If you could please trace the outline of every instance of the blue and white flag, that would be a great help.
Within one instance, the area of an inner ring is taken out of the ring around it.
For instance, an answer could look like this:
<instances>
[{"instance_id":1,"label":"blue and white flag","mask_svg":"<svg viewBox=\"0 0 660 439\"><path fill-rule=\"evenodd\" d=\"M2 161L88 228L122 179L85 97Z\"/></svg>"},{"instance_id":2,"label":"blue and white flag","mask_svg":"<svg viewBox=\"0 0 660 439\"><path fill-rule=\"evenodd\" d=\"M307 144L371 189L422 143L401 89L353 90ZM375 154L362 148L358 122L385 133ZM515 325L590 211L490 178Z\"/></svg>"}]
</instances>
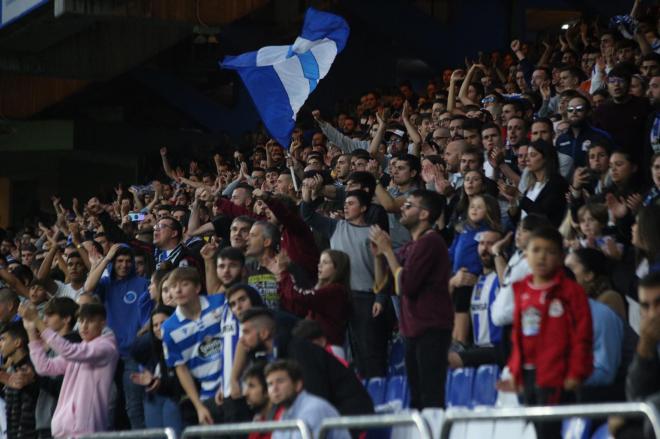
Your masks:
<instances>
[{"instance_id":1,"label":"blue and white flag","mask_svg":"<svg viewBox=\"0 0 660 439\"><path fill-rule=\"evenodd\" d=\"M283 147L288 148L291 134L294 128L297 113L321 79L326 76L337 54L344 49L349 33L349 27L344 19L334 14L320 11L310 7L306 12L302 32L293 45L281 46L268 46L255 51L236 56L227 56L221 63L221 68L236 69L248 90L268 131Z\"/></svg>"}]
</instances>

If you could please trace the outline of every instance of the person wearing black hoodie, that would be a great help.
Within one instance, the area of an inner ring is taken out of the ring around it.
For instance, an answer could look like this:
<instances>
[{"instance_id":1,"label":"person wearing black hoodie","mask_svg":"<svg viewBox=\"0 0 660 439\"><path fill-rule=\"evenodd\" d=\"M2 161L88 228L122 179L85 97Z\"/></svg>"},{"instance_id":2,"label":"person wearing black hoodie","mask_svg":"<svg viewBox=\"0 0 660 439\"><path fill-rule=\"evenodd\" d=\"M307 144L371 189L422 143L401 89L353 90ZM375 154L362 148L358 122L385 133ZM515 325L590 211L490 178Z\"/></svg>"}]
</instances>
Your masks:
<instances>
[{"instance_id":1,"label":"person wearing black hoodie","mask_svg":"<svg viewBox=\"0 0 660 439\"><path fill-rule=\"evenodd\" d=\"M250 353L254 358L264 357L269 361L284 358L293 359L301 365L305 387L307 391L328 401L344 416L372 414L374 410L373 402L366 390L353 371L342 364L332 355L320 347L307 340L294 337L278 330L278 324L273 312L265 308L252 308L247 310L242 314L241 321L242 330L241 343Z\"/></svg>"},{"instance_id":2,"label":"person wearing black hoodie","mask_svg":"<svg viewBox=\"0 0 660 439\"><path fill-rule=\"evenodd\" d=\"M143 402L146 428L163 428L170 427L179 435L183 428L183 424L179 402L183 393L174 369L167 366L163 352L161 324L174 313L174 308L164 305L158 305L151 314L150 331L142 336L137 338L131 349L131 354L135 361L144 367L143 371L131 373L131 379L134 384L143 386L145 390Z\"/></svg>"}]
</instances>

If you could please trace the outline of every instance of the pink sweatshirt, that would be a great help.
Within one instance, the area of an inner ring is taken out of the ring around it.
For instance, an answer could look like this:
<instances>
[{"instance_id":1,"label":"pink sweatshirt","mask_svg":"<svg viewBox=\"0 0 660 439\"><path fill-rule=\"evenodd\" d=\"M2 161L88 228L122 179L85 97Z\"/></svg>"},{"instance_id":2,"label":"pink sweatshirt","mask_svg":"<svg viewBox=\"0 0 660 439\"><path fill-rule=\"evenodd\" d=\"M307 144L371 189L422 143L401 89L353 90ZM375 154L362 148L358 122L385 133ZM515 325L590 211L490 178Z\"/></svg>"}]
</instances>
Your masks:
<instances>
[{"instance_id":1,"label":"pink sweatshirt","mask_svg":"<svg viewBox=\"0 0 660 439\"><path fill-rule=\"evenodd\" d=\"M51 424L52 437L73 437L105 430L108 426L110 390L119 355L114 334L110 333L102 335L89 342L73 343L66 340L50 329L45 329L41 335L42 339L57 353L57 357L47 358L42 340L29 342L30 356L38 374L50 376L64 375L63 383Z\"/></svg>"}]
</instances>

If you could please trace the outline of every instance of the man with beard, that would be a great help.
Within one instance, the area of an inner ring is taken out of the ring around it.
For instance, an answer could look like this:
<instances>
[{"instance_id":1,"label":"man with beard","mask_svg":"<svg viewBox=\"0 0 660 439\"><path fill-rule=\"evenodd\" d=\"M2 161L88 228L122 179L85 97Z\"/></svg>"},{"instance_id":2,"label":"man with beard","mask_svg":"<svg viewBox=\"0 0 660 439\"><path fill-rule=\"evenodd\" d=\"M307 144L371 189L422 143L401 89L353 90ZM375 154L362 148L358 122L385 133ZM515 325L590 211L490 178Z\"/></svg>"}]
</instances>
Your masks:
<instances>
[{"instance_id":1,"label":"man with beard","mask_svg":"<svg viewBox=\"0 0 660 439\"><path fill-rule=\"evenodd\" d=\"M649 133L647 139L648 144L645 153L651 155L660 151L660 75L656 75L651 78L647 95L654 110L648 118L647 131ZM650 161L644 160L648 163Z\"/></svg>"},{"instance_id":2,"label":"man with beard","mask_svg":"<svg viewBox=\"0 0 660 439\"><path fill-rule=\"evenodd\" d=\"M433 226L443 211L446 199L436 192L425 190L416 190L409 194L401 209L401 223L410 233L413 238L395 253L390 236L377 226L371 226L370 237L375 258L376 274L375 282L378 292L392 284L394 291L401 299L400 312L400 330L405 340L405 363L411 394L411 407L419 410L429 407L443 407L448 349L450 345L454 315L448 288L451 267L446 244L440 235L433 230Z\"/></svg>"},{"instance_id":3,"label":"man with beard","mask_svg":"<svg viewBox=\"0 0 660 439\"><path fill-rule=\"evenodd\" d=\"M301 366L306 389L312 394L325 399L333 405L342 416L357 415L373 413L373 404L369 395L353 371L342 364L332 355L319 346L307 340L289 337L287 333L280 333L280 324L272 311L265 308L251 308L244 311L241 315L241 322L242 334L240 338L240 344L254 357L261 356L270 361L279 360L285 358L298 362ZM275 404L284 401L277 398L273 399L271 394L271 401Z\"/></svg>"},{"instance_id":4,"label":"man with beard","mask_svg":"<svg viewBox=\"0 0 660 439\"><path fill-rule=\"evenodd\" d=\"M302 420L316 437L320 429L322 421L326 418L338 417L339 413L329 402L304 390L303 373L298 363L288 360L279 360L266 366L265 373L268 390L268 394L272 404L284 407L284 411L281 420ZM334 429L329 432L328 437L334 439L349 439L350 435L346 429ZM272 439L292 439L298 437L296 433L281 430L273 432Z\"/></svg>"},{"instance_id":5,"label":"man with beard","mask_svg":"<svg viewBox=\"0 0 660 439\"><path fill-rule=\"evenodd\" d=\"M593 127L589 122L589 118L591 114L591 106L588 99L581 95L571 99L568 104L567 111L569 124L571 128L566 132L557 138L556 145L558 152L571 156L573 158L575 166L582 167L587 165L587 152L591 144L595 143L609 145L611 142L611 138L608 133L603 130Z\"/></svg>"},{"instance_id":6,"label":"man with beard","mask_svg":"<svg viewBox=\"0 0 660 439\"><path fill-rule=\"evenodd\" d=\"M218 245L214 240L204 246L201 250L200 254L204 258L207 290L210 294L224 293L233 285L241 281L245 273L245 257L239 249L232 247L227 247L223 249L216 255Z\"/></svg>"},{"instance_id":7,"label":"man with beard","mask_svg":"<svg viewBox=\"0 0 660 439\"><path fill-rule=\"evenodd\" d=\"M634 162L645 168L647 164L641 161L644 156L643 146L645 142L645 126L648 116L652 109L647 99L630 95L631 73L625 66L617 65L607 75L607 85L611 100L601 105L594 113L594 124L598 127L605 129L610 133L615 144L626 152L631 155Z\"/></svg>"},{"instance_id":8,"label":"man with beard","mask_svg":"<svg viewBox=\"0 0 660 439\"><path fill-rule=\"evenodd\" d=\"M492 246L502 238L501 232L496 230L483 231L478 236L479 243L478 251L483 270L473 288L470 306L470 310L473 338L473 345L461 351L449 353L448 359L450 368L469 367L476 367L480 365L497 363L501 365L506 361L499 348L503 340L501 327L495 325L491 318L491 306L499 291L499 283L494 261L494 256L491 252Z\"/></svg>"}]
</instances>

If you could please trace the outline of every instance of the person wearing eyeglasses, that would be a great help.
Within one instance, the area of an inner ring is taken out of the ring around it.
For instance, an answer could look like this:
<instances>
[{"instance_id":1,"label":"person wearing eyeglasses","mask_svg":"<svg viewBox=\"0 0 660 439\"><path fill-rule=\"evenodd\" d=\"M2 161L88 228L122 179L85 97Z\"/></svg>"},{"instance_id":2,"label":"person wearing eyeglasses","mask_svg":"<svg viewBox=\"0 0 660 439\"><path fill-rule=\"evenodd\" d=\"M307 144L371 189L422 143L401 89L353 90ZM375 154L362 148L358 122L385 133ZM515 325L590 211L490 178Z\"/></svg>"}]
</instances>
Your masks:
<instances>
[{"instance_id":1,"label":"person wearing eyeglasses","mask_svg":"<svg viewBox=\"0 0 660 439\"><path fill-rule=\"evenodd\" d=\"M599 128L605 129L610 133L615 145L631 155L636 163L642 164L646 168L646 164L642 162L642 158L646 155L643 147L647 134L646 127L647 119L653 108L647 99L629 95L632 74L627 67L618 64L609 73L607 77L607 86L612 100L601 105L594 113L594 125Z\"/></svg>"},{"instance_id":2,"label":"person wearing eyeglasses","mask_svg":"<svg viewBox=\"0 0 660 439\"><path fill-rule=\"evenodd\" d=\"M583 96L577 96L570 100L567 107L567 113L570 129L566 132L557 138L556 145L558 152L572 157L574 161L575 166L583 167L587 165L587 152L590 145L594 143L610 145L612 141L611 136L606 131L593 127L589 121L591 114L591 105L588 99Z\"/></svg>"}]
</instances>

